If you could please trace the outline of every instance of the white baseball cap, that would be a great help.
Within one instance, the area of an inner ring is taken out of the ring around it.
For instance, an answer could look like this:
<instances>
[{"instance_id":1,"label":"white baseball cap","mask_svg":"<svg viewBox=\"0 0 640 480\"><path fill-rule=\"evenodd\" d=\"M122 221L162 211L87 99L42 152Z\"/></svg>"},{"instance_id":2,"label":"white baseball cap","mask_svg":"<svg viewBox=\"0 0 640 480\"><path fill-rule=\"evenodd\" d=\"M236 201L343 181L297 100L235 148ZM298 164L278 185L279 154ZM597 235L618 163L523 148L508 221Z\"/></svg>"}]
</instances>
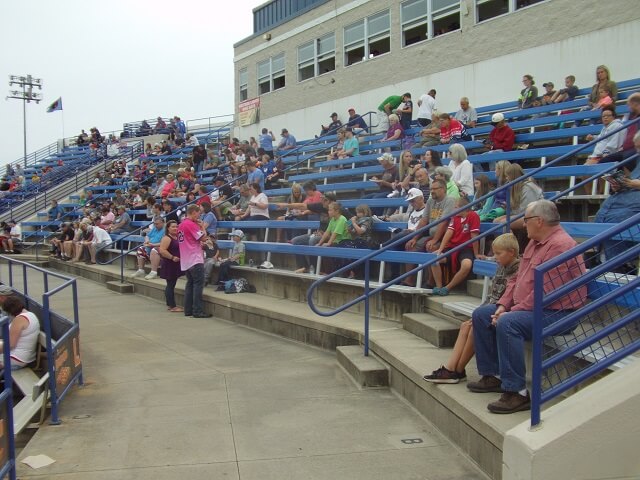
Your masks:
<instances>
[{"instance_id":1,"label":"white baseball cap","mask_svg":"<svg viewBox=\"0 0 640 480\"><path fill-rule=\"evenodd\" d=\"M498 112L498 113L493 114L491 120L492 123L498 123L504 120L505 118L503 113Z\"/></svg>"},{"instance_id":2,"label":"white baseball cap","mask_svg":"<svg viewBox=\"0 0 640 480\"><path fill-rule=\"evenodd\" d=\"M414 199L418 197L424 197L423 193L420 189L416 188L411 188L408 192L406 199L406 201L409 201Z\"/></svg>"},{"instance_id":3,"label":"white baseball cap","mask_svg":"<svg viewBox=\"0 0 640 480\"><path fill-rule=\"evenodd\" d=\"M231 236L236 236L242 239L244 236L244 234L242 230L236 229L231 234Z\"/></svg>"}]
</instances>

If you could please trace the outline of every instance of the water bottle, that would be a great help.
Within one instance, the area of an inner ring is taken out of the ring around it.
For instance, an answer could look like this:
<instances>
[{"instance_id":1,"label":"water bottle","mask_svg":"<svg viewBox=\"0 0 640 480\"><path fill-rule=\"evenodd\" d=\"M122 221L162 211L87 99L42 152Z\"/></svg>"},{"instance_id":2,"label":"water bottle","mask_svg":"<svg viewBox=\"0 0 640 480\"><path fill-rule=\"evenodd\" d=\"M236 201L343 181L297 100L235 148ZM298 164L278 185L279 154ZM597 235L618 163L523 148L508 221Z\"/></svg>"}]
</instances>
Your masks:
<instances>
[{"instance_id":1,"label":"water bottle","mask_svg":"<svg viewBox=\"0 0 640 480\"><path fill-rule=\"evenodd\" d=\"M312 264L309 268L309 272L312 276L313 275L315 274L315 268Z\"/></svg>"}]
</instances>

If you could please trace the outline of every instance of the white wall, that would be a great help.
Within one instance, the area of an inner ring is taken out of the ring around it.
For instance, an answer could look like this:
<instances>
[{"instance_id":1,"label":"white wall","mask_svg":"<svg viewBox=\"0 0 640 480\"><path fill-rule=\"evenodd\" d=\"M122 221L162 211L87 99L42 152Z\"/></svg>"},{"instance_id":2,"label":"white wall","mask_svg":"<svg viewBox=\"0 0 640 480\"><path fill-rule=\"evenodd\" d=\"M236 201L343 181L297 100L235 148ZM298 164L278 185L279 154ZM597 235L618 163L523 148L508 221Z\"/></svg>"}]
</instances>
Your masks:
<instances>
[{"instance_id":1,"label":"white wall","mask_svg":"<svg viewBox=\"0 0 640 480\"><path fill-rule=\"evenodd\" d=\"M603 63L610 68L613 80L625 80L640 76L640 70L630 52L640 43L640 20L627 23L545 45L423 77L396 83L383 88L364 91L359 94L306 108L301 108L286 114L264 119L252 126L235 129L235 135L242 140L257 135L262 127L270 128L277 136L281 128L287 128L298 139L308 139L319 133L321 124L329 124L329 114L336 110L342 121L346 121L348 108L354 106L358 113L375 110L381 101L389 95L411 92L415 102L420 95L431 88L437 89L438 109L442 111L456 111L460 96L469 96L472 106L480 106L516 100L522 87L521 79L523 74L533 74L540 91L544 82L551 81L557 86L562 86L566 75L574 74L579 88L591 86L595 81L595 67ZM353 79L364 84L367 80Z\"/></svg>"},{"instance_id":2,"label":"white wall","mask_svg":"<svg viewBox=\"0 0 640 480\"><path fill-rule=\"evenodd\" d=\"M543 423L538 430L529 431L529 421L519 425L506 433L503 448L503 471L502 480L591 480L640 479L640 381L640 362L637 358L632 364L617 371L576 393L542 412Z\"/></svg>"}]
</instances>

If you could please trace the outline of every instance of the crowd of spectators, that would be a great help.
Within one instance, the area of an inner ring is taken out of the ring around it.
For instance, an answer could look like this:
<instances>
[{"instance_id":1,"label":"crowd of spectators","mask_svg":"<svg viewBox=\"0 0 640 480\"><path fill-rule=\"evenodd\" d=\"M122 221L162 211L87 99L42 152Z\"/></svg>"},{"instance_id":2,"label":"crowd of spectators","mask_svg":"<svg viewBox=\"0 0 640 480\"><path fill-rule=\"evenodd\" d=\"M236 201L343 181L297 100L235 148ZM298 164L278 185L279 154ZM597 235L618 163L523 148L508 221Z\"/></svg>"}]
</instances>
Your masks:
<instances>
[{"instance_id":1,"label":"crowd of spectators","mask_svg":"<svg viewBox=\"0 0 640 480\"><path fill-rule=\"evenodd\" d=\"M393 232L392 241L408 237L395 248L410 252L429 252L441 255L468 242L467 247L430 267L420 287L430 288L433 295L446 296L470 276L475 260L494 256L501 268L494 282L489 300L463 329L451 360L424 380L453 384L467 377L463 369L473 353L473 338L479 346L478 365L482 380L468 384L471 391L506 391L502 398L489 407L494 413L509 413L527 408L528 394L523 389L524 373L516 356L497 357L488 348L497 325L516 325L524 331L531 325L529 298L531 256L543 260L572 245L560 227L556 206L543 200L543 190L531 177L509 188L510 215L525 215L511 223L512 234L497 239L482 250L476 240L482 222L504 222L508 198L505 190L491 195L492 190L525 175L521 165L504 161L482 165L495 173L495 185L486 174L476 175L463 142L473 139L470 132L478 125L478 114L467 97L462 97L456 114L438 112L434 88L413 103L411 93L389 96L378 106L377 129L383 133L382 142L400 141L400 152L390 148L378 158L379 174L370 177L379 190L362 196L363 202L351 212L343 207L333 193L320 193L313 182L292 185L288 201L276 203L278 220L319 220L320 229L304 234L292 229L278 229L276 239L295 245L371 249L386 245L386 238L375 231L376 222L406 222L407 228ZM270 199L264 191L280 187L286 171L279 152L297 149L297 139L284 127L279 140L265 127L257 138L241 141L236 138L225 139L214 148L200 143L196 135L187 134L182 121L176 116L168 125L159 117L154 127L143 121L139 134L168 133L168 138L154 145L148 144L138 163L132 167L118 161L96 175L93 186L122 186L104 201L89 190L80 198L84 208L79 222L65 222L51 241L52 254L64 260L95 264L97 252L114 244L111 235L127 235L135 230L129 210L145 210L149 227L141 232L145 240L136 251L137 268L133 276L147 279L164 278L167 310L206 318L202 291L208 283L222 283L230 279L233 266L245 263L245 239L257 239L258 232L253 228L233 229L229 234L234 246L224 260L217 246L217 223L222 220L253 221L271 220ZM360 155L359 136L371 129L352 107L344 124L336 112L330 114L331 123L321 126L321 135L336 134L336 145L327 158L339 160ZM640 202L634 195L640 190L638 167L630 164L625 176L612 180L612 194L605 202L595 221L611 222L631 212ZM622 125L615 112L617 88L605 66L599 66L586 109L601 109L602 132L586 140L597 140ZM575 100L578 90L573 75L565 77L565 88L556 91L553 82L545 82L540 96L533 77L526 74L517 104L521 110ZM586 163L624 160L640 148L636 128L600 141ZM479 152L509 152L515 148L515 134L503 113L497 112L490 119L493 127ZM179 170L160 175L158 162L178 152L183 156ZM404 198L406 209L368 207L367 199ZM176 305L174 290L178 277L187 276L184 306ZM297 254L297 273L314 272L315 259ZM640 113L640 94L633 94L628 101L630 112L625 119L635 119ZM323 258L320 273L328 273L345 265L344 261ZM48 212L49 221L66 220L62 209L54 202ZM2 244L5 251L12 251L13 225L6 226ZM416 230L449 216L456 209L462 211L419 235L409 238ZM442 164L440 153L428 147L447 144L448 167ZM557 239L557 250L539 251L546 238ZM418 159L409 149L416 143L428 148ZM361 277L363 272L358 267L344 274L351 278ZM488 195L483 202L469 209L470 200ZM416 277L406 277L405 286L416 286ZM391 277L398 275L401 266L392 263ZM412 131L414 110L418 126Z\"/></svg>"}]
</instances>

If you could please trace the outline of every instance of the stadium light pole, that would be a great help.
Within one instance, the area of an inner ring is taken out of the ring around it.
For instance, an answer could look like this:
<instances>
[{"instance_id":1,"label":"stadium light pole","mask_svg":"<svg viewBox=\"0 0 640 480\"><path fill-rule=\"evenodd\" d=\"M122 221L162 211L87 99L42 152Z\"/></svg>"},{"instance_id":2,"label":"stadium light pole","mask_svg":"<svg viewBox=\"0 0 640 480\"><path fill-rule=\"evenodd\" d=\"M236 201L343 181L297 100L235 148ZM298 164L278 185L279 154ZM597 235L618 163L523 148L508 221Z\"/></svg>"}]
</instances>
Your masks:
<instances>
[{"instance_id":1,"label":"stadium light pole","mask_svg":"<svg viewBox=\"0 0 640 480\"><path fill-rule=\"evenodd\" d=\"M12 99L22 100L23 104L23 129L24 151L24 166L27 167L27 136L26 113L26 104L35 101L37 105L42 99L42 95L33 91L36 86L40 91L42 88L42 79L33 77L29 74L25 76L9 75L9 87L17 86L22 88L22 90L11 90L5 100Z\"/></svg>"}]
</instances>

